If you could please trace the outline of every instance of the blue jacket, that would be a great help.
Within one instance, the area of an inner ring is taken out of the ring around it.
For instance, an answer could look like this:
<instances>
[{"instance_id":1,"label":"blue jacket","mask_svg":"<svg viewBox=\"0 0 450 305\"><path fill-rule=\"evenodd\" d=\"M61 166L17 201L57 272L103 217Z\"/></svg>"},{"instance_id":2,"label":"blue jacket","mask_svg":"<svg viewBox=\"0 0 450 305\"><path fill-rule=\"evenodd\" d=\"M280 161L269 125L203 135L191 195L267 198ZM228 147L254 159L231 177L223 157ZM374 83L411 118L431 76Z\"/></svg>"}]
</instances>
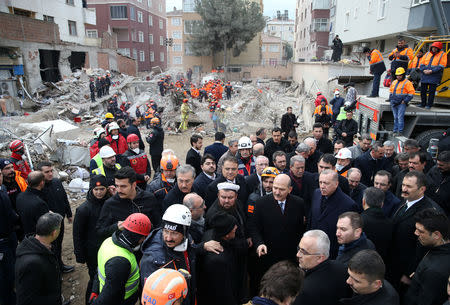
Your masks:
<instances>
[{"instance_id":1,"label":"blue jacket","mask_svg":"<svg viewBox=\"0 0 450 305\"><path fill-rule=\"evenodd\" d=\"M334 97L330 102L330 103L332 106L332 108L333 116L337 116L340 112L340 109L343 105L344 107L344 102L345 102L344 98L340 97Z\"/></svg>"},{"instance_id":2,"label":"blue jacket","mask_svg":"<svg viewBox=\"0 0 450 305\"><path fill-rule=\"evenodd\" d=\"M373 186L373 180L376 173L380 170L384 170L385 166L386 158L382 157L381 159L375 160L372 157L369 150L354 160L354 167L359 168L362 173L361 182L368 187Z\"/></svg>"},{"instance_id":3,"label":"blue jacket","mask_svg":"<svg viewBox=\"0 0 450 305\"><path fill-rule=\"evenodd\" d=\"M214 179L212 180L203 172L202 172L195 178L193 186L193 189L195 189L199 196L204 197L206 193L206 190L209 184L214 181Z\"/></svg>"},{"instance_id":4,"label":"blue jacket","mask_svg":"<svg viewBox=\"0 0 450 305\"><path fill-rule=\"evenodd\" d=\"M330 239L330 258L335 259L338 252L338 244L336 236L336 227L338 218L343 212L353 211L357 212L358 210L355 202L338 187L334 193L327 198L323 197L326 202L326 206L322 214L320 210L322 195L319 189L315 189L312 201L310 216L308 230L317 229L324 231Z\"/></svg>"},{"instance_id":5,"label":"blue jacket","mask_svg":"<svg viewBox=\"0 0 450 305\"><path fill-rule=\"evenodd\" d=\"M218 162L220 158L224 153L228 151L228 147L222 144L223 143L214 142L214 143L206 147L205 146L204 154L210 154L213 156L214 156L216 163Z\"/></svg>"},{"instance_id":6,"label":"blue jacket","mask_svg":"<svg viewBox=\"0 0 450 305\"><path fill-rule=\"evenodd\" d=\"M441 81L442 76L444 68L442 65L431 65L432 61L433 63L434 56L440 56L438 57L447 56L444 52L438 52L437 54L433 55L429 61L428 65L422 64L420 65L421 77L421 83L434 84L439 84ZM426 70L432 70L432 74L424 74L423 71ZM421 58L424 59L429 54L426 54ZM439 59L439 64L441 61L439 57Z\"/></svg>"},{"instance_id":7,"label":"blue jacket","mask_svg":"<svg viewBox=\"0 0 450 305\"><path fill-rule=\"evenodd\" d=\"M385 194L385 199L382 208L384 215L389 218L393 218L392 217L399 207L401 203L401 200L397 197L390 191L388 190Z\"/></svg>"}]
</instances>

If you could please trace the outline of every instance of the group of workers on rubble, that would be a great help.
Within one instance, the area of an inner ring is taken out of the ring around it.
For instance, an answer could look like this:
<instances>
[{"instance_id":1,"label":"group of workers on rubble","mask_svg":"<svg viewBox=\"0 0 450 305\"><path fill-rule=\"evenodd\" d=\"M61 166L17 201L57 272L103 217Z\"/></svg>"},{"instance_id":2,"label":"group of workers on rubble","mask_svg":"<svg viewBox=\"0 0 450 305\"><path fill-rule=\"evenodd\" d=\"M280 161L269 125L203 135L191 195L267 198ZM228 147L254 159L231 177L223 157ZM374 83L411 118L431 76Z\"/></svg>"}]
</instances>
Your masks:
<instances>
[{"instance_id":1,"label":"group of workers on rubble","mask_svg":"<svg viewBox=\"0 0 450 305\"><path fill-rule=\"evenodd\" d=\"M97 93L97 98L100 98L104 96L109 95L109 90L112 83L111 80L111 75L109 71L106 71L106 74L102 76L98 76L95 80L95 77L90 77L89 84L89 86L91 102L96 102L95 97Z\"/></svg>"}]
</instances>

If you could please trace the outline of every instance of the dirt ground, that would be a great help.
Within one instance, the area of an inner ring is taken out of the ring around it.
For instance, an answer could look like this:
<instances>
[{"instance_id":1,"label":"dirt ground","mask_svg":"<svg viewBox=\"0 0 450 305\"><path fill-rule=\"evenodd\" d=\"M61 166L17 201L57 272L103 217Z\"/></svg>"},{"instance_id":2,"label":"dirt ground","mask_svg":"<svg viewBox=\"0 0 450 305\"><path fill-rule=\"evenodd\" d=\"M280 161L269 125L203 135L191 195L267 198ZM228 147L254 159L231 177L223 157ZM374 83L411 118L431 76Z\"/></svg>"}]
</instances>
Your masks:
<instances>
[{"instance_id":1,"label":"dirt ground","mask_svg":"<svg viewBox=\"0 0 450 305\"><path fill-rule=\"evenodd\" d=\"M66 299L70 298L73 305L84 305L85 303L84 299L87 283L89 279L88 272L86 265L76 263L73 251L72 224L69 224L65 219L65 233L63 243L63 260L66 265L74 265L75 269L72 273L64 274L63 277L62 289L63 295ZM184 164L186 154L190 147L189 138L194 132L190 130L182 134L170 135L166 135L165 138L164 148L169 148L173 149L180 160L182 164ZM82 198L70 200L72 211L75 215L76 208L84 202L84 196L80 196ZM203 142L203 148L213 143L214 139L210 136L205 136ZM140 130L143 136L147 134L145 128ZM77 197L77 196L68 195L72 198Z\"/></svg>"}]
</instances>

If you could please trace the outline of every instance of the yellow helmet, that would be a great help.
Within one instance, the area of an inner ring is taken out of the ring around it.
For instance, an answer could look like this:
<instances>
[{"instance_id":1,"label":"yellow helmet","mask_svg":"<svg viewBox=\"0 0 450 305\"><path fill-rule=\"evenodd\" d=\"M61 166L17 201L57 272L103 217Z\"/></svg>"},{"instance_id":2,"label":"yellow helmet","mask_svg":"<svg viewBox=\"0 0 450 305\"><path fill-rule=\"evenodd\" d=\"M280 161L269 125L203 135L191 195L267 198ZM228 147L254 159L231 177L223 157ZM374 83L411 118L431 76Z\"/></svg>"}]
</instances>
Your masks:
<instances>
[{"instance_id":1,"label":"yellow helmet","mask_svg":"<svg viewBox=\"0 0 450 305\"><path fill-rule=\"evenodd\" d=\"M114 119L114 117L112 113L109 112L105 114L105 118L108 119Z\"/></svg>"},{"instance_id":2,"label":"yellow helmet","mask_svg":"<svg viewBox=\"0 0 450 305\"><path fill-rule=\"evenodd\" d=\"M396 76L405 74L405 69L402 67L400 67L396 69L395 74Z\"/></svg>"},{"instance_id":3,"label":"yellow helmet","mask_svg":"<svg viewBox=\"0 0 450 305\"><path fill-rule=\"evenodd\" d=\"M276 176L280 174L279 170L274 167L267 167L262 171L261 176L262 177L271 177L275 178Z\"/></svg>"},{"instance_id":4,"label":"yellow helmet","mask_svg":"<svg viewBox=\"0 0 450 305\"><path fill-rule=\"evenodd\" d=\"M171 305L180 299L185 299L187 295L188 291L187 283L184 275L178 271L171 269L161 268L150 275L146 280L143 289L141 301L143 305Z\"/></svg>"}]
</instances>

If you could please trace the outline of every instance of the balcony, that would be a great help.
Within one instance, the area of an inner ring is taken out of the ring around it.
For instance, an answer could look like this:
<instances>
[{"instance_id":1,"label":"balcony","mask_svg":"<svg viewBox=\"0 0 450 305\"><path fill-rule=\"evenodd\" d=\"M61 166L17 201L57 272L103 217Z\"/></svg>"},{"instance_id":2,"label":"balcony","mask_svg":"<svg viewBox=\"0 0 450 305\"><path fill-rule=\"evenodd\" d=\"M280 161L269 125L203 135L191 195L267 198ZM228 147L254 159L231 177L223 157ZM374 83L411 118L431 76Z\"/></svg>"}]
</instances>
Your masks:
<instances>
[{"instance_id":1,"label":"balcony","mask_svg":"<svg viewBox=\"0 0 450 305\"><path fill-rule=\"evenodd\" d=\"M85 24L94 25L96 25L96 12L94 9L84 8L83 9L83 19Z\"/></svg>"},{"instance_id":2,"label":"balcony","mask_svg":"<svg viewBox=\"0 0 450 305\"><path fill-rule=\"evenodd\" d=\"M437 26L435 17L432 8L431 3L427 2L421 4L413 6L410 9L407 28L408 31L429 33L430 32L436 30ZM450 20L450 3L442 1L444 12L446 16L447 20Z\"/></svg>"}]
</instances>

